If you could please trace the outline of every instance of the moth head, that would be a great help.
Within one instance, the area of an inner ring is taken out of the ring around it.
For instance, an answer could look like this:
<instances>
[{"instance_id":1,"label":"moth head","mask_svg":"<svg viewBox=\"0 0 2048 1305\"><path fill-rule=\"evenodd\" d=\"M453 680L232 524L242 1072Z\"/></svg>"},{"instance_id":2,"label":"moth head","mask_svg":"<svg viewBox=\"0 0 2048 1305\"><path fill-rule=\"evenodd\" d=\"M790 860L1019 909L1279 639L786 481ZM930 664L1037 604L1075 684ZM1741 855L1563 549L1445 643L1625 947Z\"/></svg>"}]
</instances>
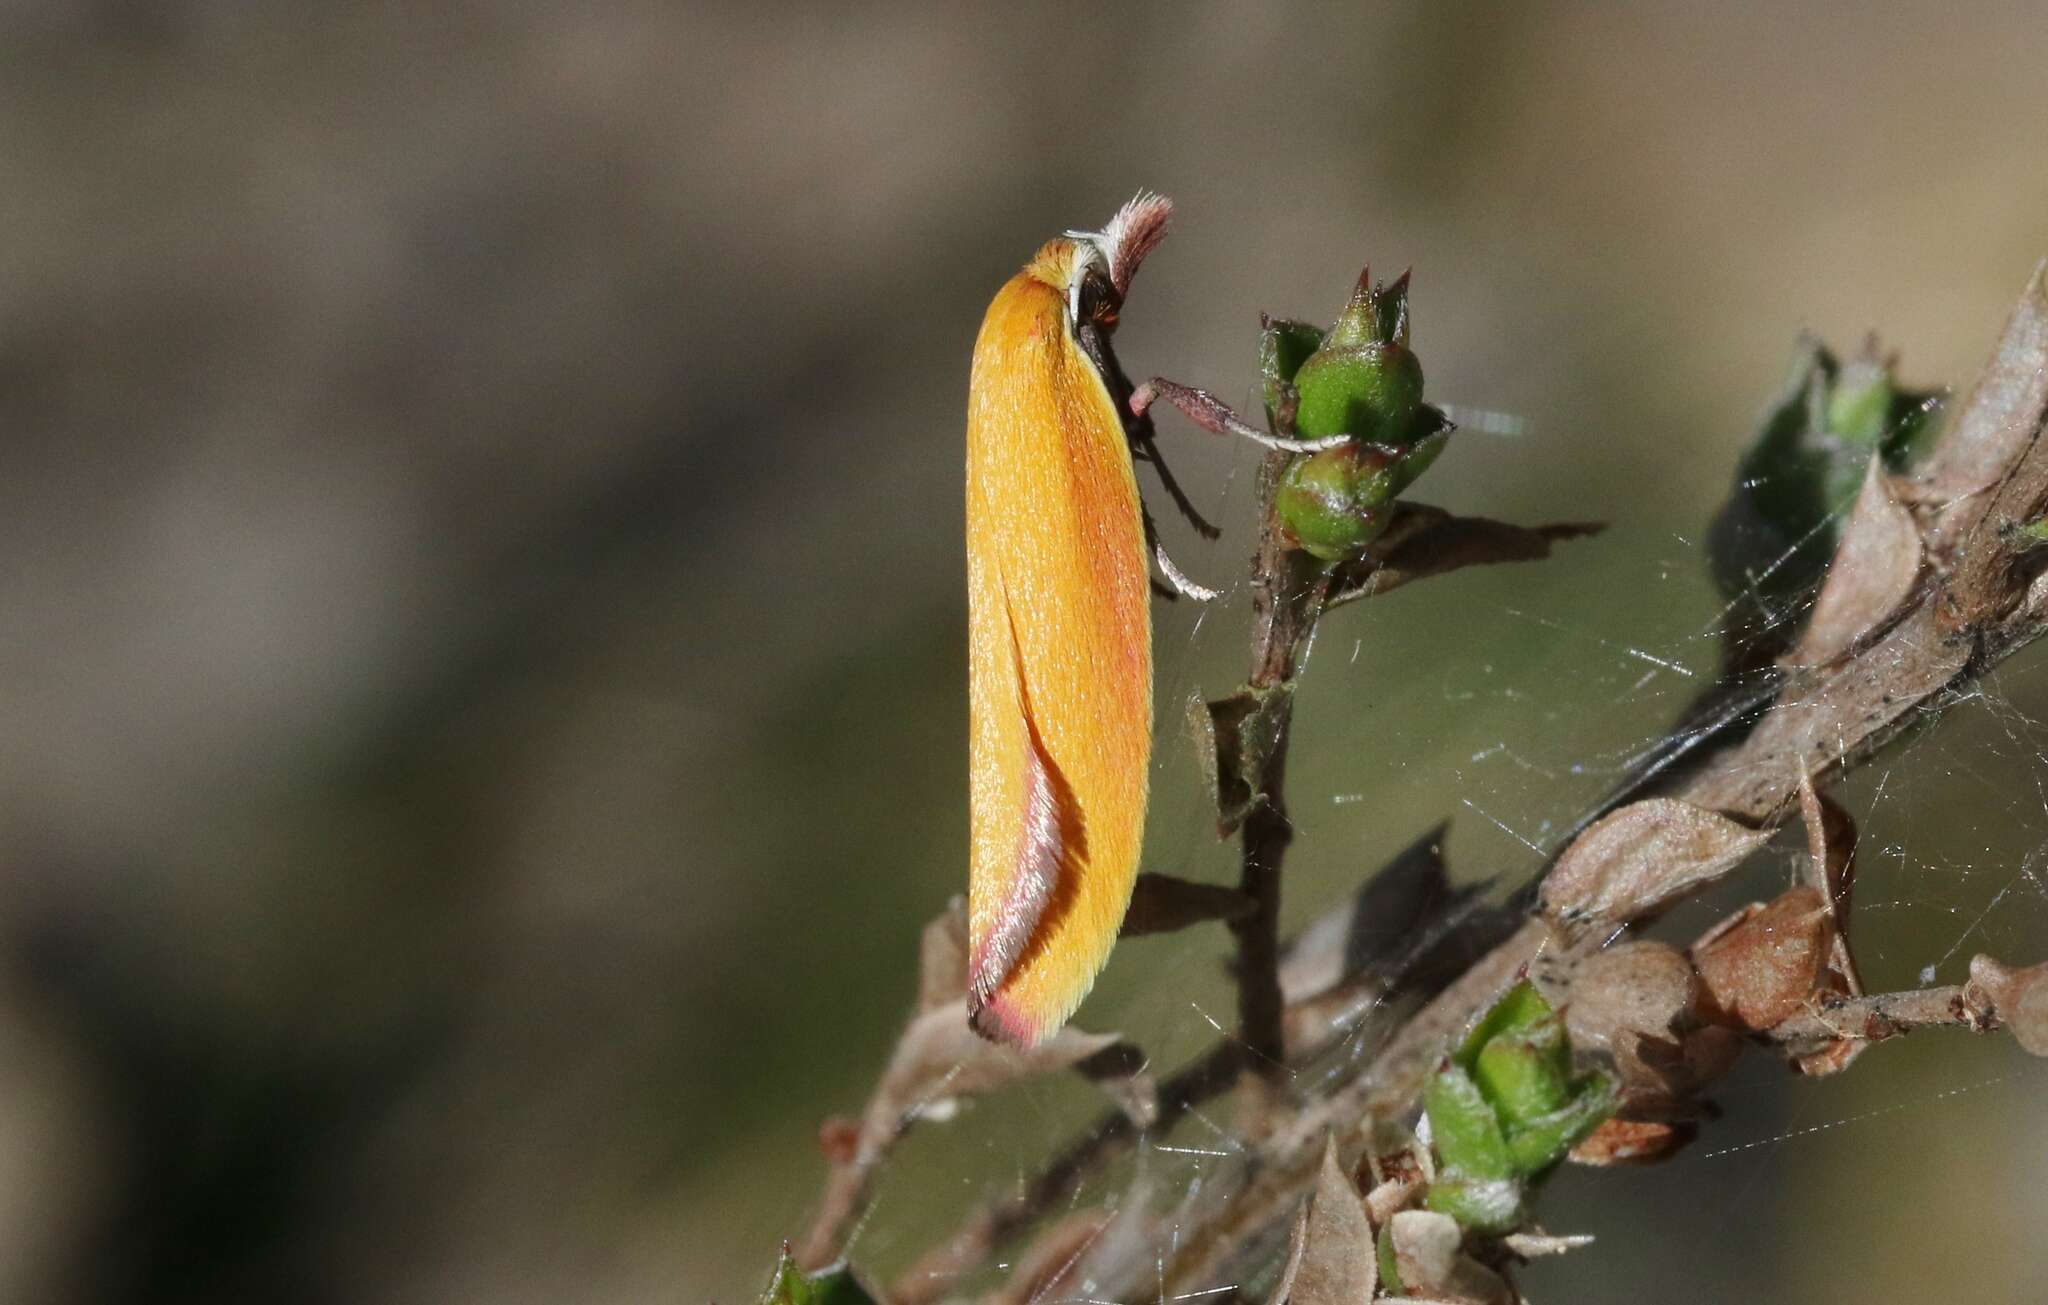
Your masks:
<instances>
[{"instance_id":1,"label":"moth head","mask_svg":"<svg viewBox=\"0 0 2048 1305\"><path fill-rule=\"evenodd\" d=\"M1124 298L1139 266L1164 237L1173 206L1168 198L1142 191L1117 212L1100 232L1068 231L1063 239L1050 242L1033 261L1031 271L1038 279L1066 294L1069 323L1073 328L1092 327L1104 337L1115 329Z\"/></svg>"}]
</instances>

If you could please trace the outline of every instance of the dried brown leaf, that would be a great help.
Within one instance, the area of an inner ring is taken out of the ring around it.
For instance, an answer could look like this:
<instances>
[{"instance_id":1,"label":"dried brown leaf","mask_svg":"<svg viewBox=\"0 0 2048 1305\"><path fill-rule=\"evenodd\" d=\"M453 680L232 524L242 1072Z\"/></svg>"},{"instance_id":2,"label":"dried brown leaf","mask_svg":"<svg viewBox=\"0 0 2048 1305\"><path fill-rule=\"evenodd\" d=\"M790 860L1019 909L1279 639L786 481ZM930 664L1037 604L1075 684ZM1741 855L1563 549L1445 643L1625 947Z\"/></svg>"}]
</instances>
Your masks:
<instances>
[{"instance_id":1,"label":"dried brown leaf","mask_svg":"<svg viewBox=\"0 0 2048 1305\"><path fill-rule=\"evenodd\" d=\"M1306 1245L1309 1202L1304 1201L1294 1220L1290 1234L1288 1254L1278 1280L1268 1298L1268 1305L1287 1305L1303 1259Z\"/></svg>"},{"instance_id":2,"label":"dried brown leaf","mask_svg":"<svg viewBox=\"0 0 2048 1305\"><path fill-rule=\"evenodd\" d=\"M1377 1262L1373 1235L1359 1195L1338 1162L1334 1138L1326 1142L1324 1156L1305 1221L1302 1256L1290 1294L1291 1305L1354 1305L1371 1300L1377 1281Z\"/></svg>"},{"instance_id":3,"label":"dried brown leaf","mask_svg":"<svg viewBox=\"0 0 2048 1305\"><path fill-rule=\"evenodd\" d=\"M1237 889L1146 872L1138 875L1120 932L1123 938L1173 932L1205 921L1237 919L1252 909L1253 900Z\"/></svg>"},{"instance_id":4,"label":"dried brown leaf","mask_svg":"<svg viewBox=\"0 0 2048 1305\"><path fill-rule=\"evenodd\" d=\"M863 1159L880 1154L911 1119L955 1098L986 1092L1019 1079L1071 1068L1088 1070L1137 1123L1146 1124L1157 1114L1156 1085L1140 1067L1144 1057L1116 1034L1090 1034L1068 1026L1030 1050L993 1043L976 1035L968 1025L964 995L917 1016L904 1031L863 1118L860 1149ZM1119 1073L1106 1067L1113 1064L1126 1071Z\"/></svg>"},{"instance_id":5,"label":"dried brown leaf","mask_svg":"<svg viewBox=\"0 0 2048 1305\"><path fill-rule=\"evenodd\" d=\"M1658 941L1630 941L1611 946L1586 958L1574 972L1564 1013L1573 1046L1610 1049L1618 1038L1629 1036L1675 1037L1681 1022L1692 1014L1699 984L1690 962L1678 949Z\"/></svg>"},{"instance_id":6,"label":"dried brown leaf","mask_svg":"<svg viewBox=\"0 0 2048 1305\"><path fill-rule=\"evenodd\" d=\"M1809 622L1795 649L1782 660L1790 666L1814 666L1832 662L1855 650L1899 611L1915 587L1922 567L1921 535L1911 513L1897 501L1880 457L1873 455L1841 540L1815 602Z\"/></svg>"},{"instance_id":7,"label":"dried brown leaf","mask_svg":"<svg viewBox=\"0 0 2048 1305\"><path fill-rule=\"evenodd\" d=\"M1697 1137L1697 1124L1688 1121L1634 1120L1609 1118L1570 1151L1568 1157L1573 1163L1594 1167L1609 1167L1626 1164L1648 1164L1661 1162Z\"/></svg>"},{"instance_id":8,"label":"dried brown leaf","mask_svg":"<svg viewBox=\"0 0 2048 1305\"><path fill-rule=\"evenodd\" d=\"M1463 1239L1462 1230L1452 1217L1438 1212L1411 1210L1396 1213L1389 1222L1390 1239L1403 1290L1410 1293L1421 1292L1431 1294L1448 1285L1455 1274Z\"/></svg>"},{"instance_id":9,"label":"dried brown leaf","mask_svg":"<svg viewBox=\"0 0 2048 1305\"><path fill-rule=\"evenodd\" d=\"M920 941L920 976L917 1008L920 1014L960 998L966 992L968 923L964 897L955 895L945 909L924 927Z\"/></svg>"},{"instance_id":10,"label":"dried brown leaf","mask_svg":"<svg viewBox=\"0 0 2048 1305\"><path fill-rule=\"evenodd\" d=\"M1947 501L1972 497L1999 481L2026 451L2048 403L2048 262L2037 265L2004 327L1994 355L1965 401L1960 406L1921 476L1932 493Z\"/></svg>"},{"instance_id":11,"label":"dried brown leaf","mask_svg":"<svg viewBox=\"0 0 2048 1305\"><path fill-rule=\"evenodd\" d=\"M1253 808L1266 800L1266 795L1253 789L1253 778L1264 773L1266 761L1278 744L1288 711L1291 683L1266 687L1244 686L1226 697L1205 701L1197 695L1189 697L1185 720L1201 767L1217 809L1219 838L1231 836Z\"/></svg>"},{"instance_id":12,"label":"dried brown leaf","mask_svg":"<svg viewBox=\"0 0 2048 1305\"><path fill-rule=\"evenodd\" d=\"M1510 1305L1516 1297L1503 1277L1462 1253L1463 1232L1450 1216L1436 1212L1409 1210L1395 1214L1389 1224L1389 1237L1405 1297L1455 1305Z\"/></svg>"},{"instance_id":13,"label":"dried brown leaf","mask_svg":"<svg viewBox=\"0 0 2048 1305\"><path fill-rule=\"evenodd\" d=\"M1928 532L1929 547L1950 566L1937 611L1939 633L1948 636L2002 621L2018 603L2028 570L2023 556L2035 542L2013 528L2048 513L2048 459L2031 455L2048 425L2048 272L2046 262L2036 267L2026 290L2007 323L1992 360L1952 422L1924 470L1924 479L1950 503L1936 514Z\"/></svg>"},{"instance_id":14,"label":"dried brown leaf","mask_svg":"<svg viewBox=\"0 0 2048 1305\"><path fill-rule=\"evenodd\" d=\"M1832 937L1816 988L1817 996L1857 997L1864 991L1850 945L1849 925L1855 861L1856 829L1852 816L1816 789L1809 776L1802 776L1799 794L1802 817L1808 837L1809 855L1805 873L1808 883L1820 893L1822 903L1830 918ZM1796 1058L1794 1064L1801 1073L1820 1077L1846 1069L1868 1044L1862 1039L1839 1038L1819 1050Z\"/></svg>"},{"instance_id":15,"label":"dried brown leaf","mask_svg":"<svg viewBox=\"0 0 2048 1305\"><path fill-rule=\"evenodd\" d=\"M1614 1063L1625 1104L1668 1101L1691 1094L1702 1085L1701 1070L1726 1068L1699 1062L1688 1054L1688 1040L1698 1025L1699 980L1689 959L1679 950L1661 942L1631 941L1609 947L1581 960L1572 974L1564 1015L1574 1047L1606 1051Z\"/></svg>"},{"instance_id":16,"label":"dried brown leaf","mask_svg":"<svg viewBox=\"0 0 2048 1305\"><path fill-rule=\"evenodd\" d=\"M1565 923L1590 918L1619 925L1669 903L1730 870L1770 839L1770 831L1749 828L1716 812L1675 799L1651 797L1620 808L1588 826L1559 859L1544 881L1542 899L1546 913Z\"/></svg>"}]
</instances>

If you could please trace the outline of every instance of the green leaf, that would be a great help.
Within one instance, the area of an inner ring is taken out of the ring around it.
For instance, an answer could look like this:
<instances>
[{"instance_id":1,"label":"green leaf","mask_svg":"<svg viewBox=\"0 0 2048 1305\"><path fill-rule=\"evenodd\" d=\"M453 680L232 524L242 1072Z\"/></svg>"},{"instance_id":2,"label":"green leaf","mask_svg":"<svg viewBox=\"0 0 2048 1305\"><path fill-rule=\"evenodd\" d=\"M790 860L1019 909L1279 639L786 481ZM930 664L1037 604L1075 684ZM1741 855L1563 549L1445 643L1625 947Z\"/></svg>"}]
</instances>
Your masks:
<instances>
[{"instance_id":1,"label":"green leaf","mask_svg":"<svg viewBox=\"0 0 2048 1305\"><path fill-rule=\"evenodd\" d=\"M1508 1129L1507 1144L1515 1172L1531 1179L1547 1171L1614 1112L1617 1102L1615 1084L1604 1075L1595 1074L1581 1081L1569 1102L1557 1110Z\"/></svg>"},{"instance_id":2,"label":"green leaf","mask_svg":"<svg viewBox=\"0 0 2048 1305\"><path fill-rule=\"evenodd\" d=\"M1495 1037L1477 1051L1472 1076L1482 1094L1498 1113L1503 1129L1510 1132L1519 1125L1558 1110L1570 1101L1570 1052L1562 1022L1554 1017L1531 1027Z\"/></svg>"},{"instance_id":3,"label":"green leaf","mask_svg":"<svg viewBox=\"0 0 2048 1305\"><path fill-rule=\"evenodd\" d=\"M1430 1122L1433 1142L1447 1169L1478 1180L1506 1179L1513 1173L1512 1161L1496 1113L1471 1078L1455 1065L1447 1065L1433 1077L1425 1093L1424 1106Z\"/></svg>"},{"instance_id":4,"label":"green leaf","mask_svg":"<svg viewBox=\"0 0 2048 1305\"><path fill-rule=\"evenodd\" d=\"M1261 374L1268 388L1267 404L1274 406L1276 387L1292 383L1300 367L1322 343L1324 331L1316 325L1298 320L1267 318L1262 325L1259 356Z\"/></svg>"},{"instance_id":5,"label":"green leaf","mask_svg":"<svg viewBox=\"0 0 2048 1305\"><path fill-rule=\"evenodd\" d=\"M771 1281L760 1297L760 1305L876 1305L875 1299L843 1262L811 1275L803 1274L785 1242Z\"/></svg>"},{"instance_id":6,"label":"green leaf","mask_svg":"<svg viewBox=\"0 0 2048 1305\"><path fill-rule=\"evenodd\" d=\"M1380 1285L1389 1296L1402 1297L1407 1295L1398 1270L1398 1263L1391 1237L1391 1221L1378 1230L1376 1241L1376 1256L1379 1274Z\"/></svg>"},{"instance_id":7,"label":"green leaf","mask_svg":"<svg viewBox=\"0 0 2048 1305\"><path fill-rule=\"evenodd\" d=\"M1492 1039L1503 1034L1527 1029L1554 1017L1554 1010L1529 981L1523 980L1507 991L1475 1024L1463 1041L1454 1059L1468 1072L1473 1068L1479 1049Z\"/></svg>"},{"instance_id":8,"label":"green leaf","mask_svg":"<svg viewBox=\"0 0 2048 1305\"><path fill-rule=\"evenodd\" d=\"M1445 1175L1432 1185L1424 1201L1427 1208L1450 1216L1468 1230L1495 1235L1507 1233L1521 1226L1526 1217L1522 1186L1513 1179L1478 1180L1455 1175Z\"/></svg>"},{"instance_id":9,"label":"green leaf","mask_svg":"<svg viewBox=\"0 0 2048 1305\"><path fill-rule=\"evenodd\" d=\"M1388 499L1398 496L1417 480L1438 458L1448 443L1451 431L1435 429L1414 442L1401 457L1389 465L1388 472L1390 477L1386 492ZM1428 414L1434 414L1437 422L1442 423L1441 414L1424 404Z\"/></svg>"}]
</instances>

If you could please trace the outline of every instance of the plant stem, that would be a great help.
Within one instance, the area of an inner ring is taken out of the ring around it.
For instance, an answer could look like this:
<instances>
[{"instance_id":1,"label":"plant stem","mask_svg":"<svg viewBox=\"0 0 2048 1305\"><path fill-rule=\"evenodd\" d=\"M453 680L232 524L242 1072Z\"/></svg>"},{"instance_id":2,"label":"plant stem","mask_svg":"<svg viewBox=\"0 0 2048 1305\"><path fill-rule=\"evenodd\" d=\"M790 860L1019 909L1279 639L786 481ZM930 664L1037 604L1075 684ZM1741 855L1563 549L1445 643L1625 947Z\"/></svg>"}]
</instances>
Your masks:
<instances>
[{"instance_id":1,"label":"plant stem","mask_svg":"<svg viewBox=\"0 0 2048 1305\"><path fill-rule=\"evenodd\" d=\"M1230 925L1236 941L1239 1035L1246 1049L1245 1071L1275 1085L1285 1080L1284 1005L1279 978L1279 916L1284 858L1294 835L1284 800L1284 779L1291 724L1291 696L1277 700L1274 741L1256 773L1246 777L1258 799L1242 824L1240 892L1252 902L1251 910ZM1260 467L1258 487L1262 526L1251 582L1254 605L1248 683L1253 690L1281 689L1293 682L1298 654L1319 615L1328 586L1327 573L1319 570L1311 580L1298 560L1304 556L1286 545L1273 503L1290 454L1270 452Z\"/></svg>"}]
</instances>

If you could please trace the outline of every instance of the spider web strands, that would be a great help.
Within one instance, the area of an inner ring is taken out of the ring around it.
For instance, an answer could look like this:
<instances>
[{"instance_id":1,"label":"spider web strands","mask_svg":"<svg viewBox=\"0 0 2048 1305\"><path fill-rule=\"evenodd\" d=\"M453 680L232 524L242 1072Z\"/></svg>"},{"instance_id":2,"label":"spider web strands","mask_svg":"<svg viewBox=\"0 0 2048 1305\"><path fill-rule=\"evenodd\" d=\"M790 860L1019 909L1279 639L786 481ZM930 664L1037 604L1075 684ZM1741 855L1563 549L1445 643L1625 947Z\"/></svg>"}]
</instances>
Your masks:
<instances>
[{"instance_id":1,"label":"spider web strands","mask_svg":"<svg viewBox=\"0 0 2048 1305\"><path fill-rule=\"evenodd\" d=\"M1793 813L1799 783L1829 784L1909 729L1942 713L1980 676L2048 631L2048 582L2035 586L2021 555L2029 544L2008 527L2048 515L2048 264L2031 278L1989 367L1920 476L1930 504L1920 523L1936 577L1908 598L1906 611L1834 662L1773 677L1767 706L1743 739L1704 758L1671 795L1757 828L1780 825ZM1278 1227L1313 1180L1324 1139L1333 1132L1348 1136L1368 1119L1405 1116L1453 1033L1556 943L1547 922L1531 918L1384 1037L1375 1054L1357 1058L1318 1089L1319 1094L1256 1139L1256 1153L1227 1173L1209 1173L1199 1195L1172 1218L1172 1249L1161 1259L1154 1250L1098 1275L1094 1288L1118 1299L1207 1289L1224 1280L1234 1258ZM1031 1185L1052 1199L980 1211L950 1244L957 1251L974 1241L981 1252L1061 1199L1096 1153L1082 1159L1071 1148ZM1534 882L1516 900L1525 907L1534 899ZM1657 786L1655 776L1631 787L1639 793ZM944 1289L925 1284L917 1300Z\"/></svg>"},{"instance_id":2,"label":"spider web strands","mask_svg":"<svg viewBox=\"0 0 2048 1305\"><path fill-rule=\"evenodd\" d=\"M2001 1075L1937 1092L1931 1095L1812 1125L1790 1130L1768 1137L1701 1153L1696 1159L1710 1160L1777 1145L1824 1132L1911 1110L1917 1110L2023 1077L2022 1072Z\"/></svg>"}]
</instances>

